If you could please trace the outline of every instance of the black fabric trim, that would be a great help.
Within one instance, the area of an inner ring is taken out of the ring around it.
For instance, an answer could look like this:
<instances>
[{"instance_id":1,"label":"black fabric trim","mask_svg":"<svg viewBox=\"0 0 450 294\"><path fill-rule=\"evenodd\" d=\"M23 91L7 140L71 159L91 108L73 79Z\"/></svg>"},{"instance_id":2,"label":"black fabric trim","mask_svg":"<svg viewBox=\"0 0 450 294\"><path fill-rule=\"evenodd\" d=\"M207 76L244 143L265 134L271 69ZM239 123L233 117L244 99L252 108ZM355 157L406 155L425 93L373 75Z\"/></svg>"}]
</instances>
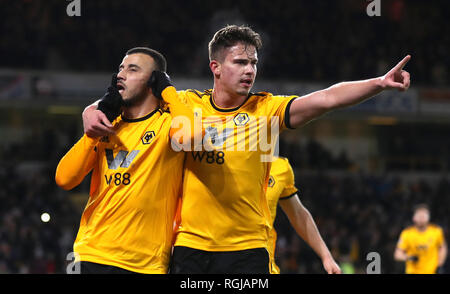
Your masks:
<instances>
[{"instance_id":1,"label":"black fabric trim","mask_svg":"<svg viewBox=\"0 0 450 294\"><path fill-rule=\"evenodd\" d=\"M123 121L126 122L138 122L143 121L149 118L155 114L156 113L160 111L160 110L161 109L157 108L148 114L142 117L134 119L130 119L123 117L122 118Z\"/></svg>"},{"instance_id":2,"label":"black fabric trim","mask_svg":"<svg viewBox=\"0 0 450 294\"><path fill-rule=\"evenodd\" d=\"M289 113L292 102L299 97L293 97L288 103L285 110L284 122L287 128L292 129L296 129L292 127L290 123L290 115Z\"/></svg>"},{"instance_id":3,"label":"black fabric trim","mask_svg":"<svg viewBox=\"0 0 450 294\"><path fill-rule=\"evenodd\" d=\"M253 93L249 93L247 97L244 102L240 105L236 107L229 109L224 109L217 106L215 104L213 100L213 96L211 93L210 99L209 99L212 106L215 110L222 112L232 112L237 110L243 106L248 100L252 95L254 95Z\"/></svg>"},{"instance_id":4,"label":"black fabric trim","mask_svg":"<svg viewBox=\"0 0 450 294\"><path fill-rule=\"evenodd\" d=\"M297 189L297 191L293 193L290 195L284 197L280 197L279 200L285 200L290 198L296 195L297 195L298 191Z\"/></svg>"},{"instance_id":5,"label":"black fabric trim","mask_svg":"<svg viewBox=\"0 0 450 294\"><path fill-rule=\"evenodd\" d=\"M255 93L250 93L250 96L258 96L263 97L267 95L267 93L265 92L259 92Z\"/></svg>"},{"instance_id":6,"label":"black fabric trim","mask_svg":"<svg viewBox=\"0 0 450 294\"><path fill-rule=\"evenodd\" d=\"M202 92L196 90L190 89L189 89L186 91L193 93L199 97L201 99L203 95L207 94L206 91L202 93Z\"/></svg>"}]
</instances>

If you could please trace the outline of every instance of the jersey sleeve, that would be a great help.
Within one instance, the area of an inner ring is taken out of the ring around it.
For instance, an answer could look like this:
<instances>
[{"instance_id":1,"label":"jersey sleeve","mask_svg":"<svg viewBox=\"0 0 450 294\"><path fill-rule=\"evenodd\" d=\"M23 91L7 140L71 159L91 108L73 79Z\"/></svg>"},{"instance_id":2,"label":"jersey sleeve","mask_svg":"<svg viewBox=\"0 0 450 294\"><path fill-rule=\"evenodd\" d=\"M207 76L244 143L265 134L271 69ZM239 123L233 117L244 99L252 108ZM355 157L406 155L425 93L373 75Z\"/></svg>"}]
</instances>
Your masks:
<instances>
[{"instance_id":1,"label":"jersey sleeve","mask_svg":"<svg viewBox=\"0 0 450 294\"><path fill-rule=\"evenodd\" d=\"M56 183L62 188L66 190L72 189L81 183L85 177L93 168L97 158L97 154L96 147L99 139L91 138L84 134L82 138L66 153L57 166L55 178Z\"/></svg>"},{"instance_id":2,"label":"jersey sleeve","mask_svg":"<svg viewBox=\"0 0 450 294\"><path fill-rule=\"evenodd\" d=\"M172 123L169 135L171 139L176 141L177 145L186 147L191 150L197 136L202 136L203 132L201 124L201 118L196 119L196 117L192 108L189 104L185 96L185 91L181 91L177 92L175 88L172 86L167 88L162 92L162 96L168 107L172 118Z\"/></svg>"},{"instance_id":3,"label":"jersey sleeve","mask_svg":"<svg viewBox=\"0 0 450 294\"><path fill-rule=\"evenodd\" d=\"M289 159L283 159L285 163L285 169L284 174L285 172L286 183L282 192L279 198L280 200L287 199L295 195L298 191L298 190L295 186L295 178L293 170L288 160Z\"/></svg>"},{"instance_id":4,"label":"jersey sleeve","mask_svg":"<svg viewBox=\"0 0 450 294\"><path fill-rule=\"evenodd\" d=\"M407 251L409 247L408 240L408 235L406 231L405 230L401 232L397 245L397 247L404 251Z\"/></svg>"},{"instance_id":5,"label":"jersey sleeve","mask_svg":"<svg viewBox=\"0 0 450 294\"><path fill-rule=\"evenodd\" d=\"M289 111L291 104L298 96L285 96L275 95L269 94L267 98L268 98L268 115L272 117L275 116L279 118L279 126L281 131L287 128L293 129L290 124Z\"/></svg>"}]
</instances>

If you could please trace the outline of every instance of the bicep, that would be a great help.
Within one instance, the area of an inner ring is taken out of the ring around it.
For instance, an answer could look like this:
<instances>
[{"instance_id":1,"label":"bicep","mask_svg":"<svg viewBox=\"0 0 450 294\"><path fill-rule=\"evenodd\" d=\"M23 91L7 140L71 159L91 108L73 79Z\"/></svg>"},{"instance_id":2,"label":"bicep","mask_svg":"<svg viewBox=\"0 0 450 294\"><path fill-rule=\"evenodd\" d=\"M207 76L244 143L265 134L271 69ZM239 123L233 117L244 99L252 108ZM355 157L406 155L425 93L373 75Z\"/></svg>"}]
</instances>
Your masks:
<instances>
[{"instance_id":1,"label":"bicep","mask_svg":"<svg viewBox=\"0 0 450 294\"><path fill-rule=\"evenodd\" d=\"M331 104L327 96L326 90L320 90L307 95L296 98L290 106L289 112L290 124L293 128L297 128L304 125L310 121L326 113L330 108Z\"/></svg>"}]
</instances>

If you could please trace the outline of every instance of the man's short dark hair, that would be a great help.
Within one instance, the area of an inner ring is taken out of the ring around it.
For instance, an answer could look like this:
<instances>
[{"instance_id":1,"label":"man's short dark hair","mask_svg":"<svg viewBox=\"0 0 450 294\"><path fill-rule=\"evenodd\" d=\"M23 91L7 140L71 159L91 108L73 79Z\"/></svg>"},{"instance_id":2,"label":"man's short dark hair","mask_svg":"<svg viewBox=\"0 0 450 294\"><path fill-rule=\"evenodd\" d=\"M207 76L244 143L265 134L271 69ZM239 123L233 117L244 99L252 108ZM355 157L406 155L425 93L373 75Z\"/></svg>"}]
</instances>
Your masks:
<instances>
[{"instance_id":1,"label":"man's short dark hair","mask_svg":"<svg viewBox=\"0 0 450 294\"><path fill-rule=\"evenodd\" d=\"M126 55L129 55L137 53L141 53L146 54L153 58L155 65L155 70L166 72L167 68L167 63L165 57L159 52L153 49L146 47L136 47L131 49L126 52Z\"/></svg>"},{"instance_id":2,"label":"man's short dark hair","mask_svg":"<svg viewBox=\"0 0 450 294\"><path fill-rule=\"evenodd\" d=\"M212 39L209 43L208 47L209 53L209 57L210 61L213 60L218 59L218 55L223 49L231 47L241 42L247 45L253 45L257 51L262 47L262 41L260 35L247 26L228 25L215 33Z\"/></svg>"}]
</instances>

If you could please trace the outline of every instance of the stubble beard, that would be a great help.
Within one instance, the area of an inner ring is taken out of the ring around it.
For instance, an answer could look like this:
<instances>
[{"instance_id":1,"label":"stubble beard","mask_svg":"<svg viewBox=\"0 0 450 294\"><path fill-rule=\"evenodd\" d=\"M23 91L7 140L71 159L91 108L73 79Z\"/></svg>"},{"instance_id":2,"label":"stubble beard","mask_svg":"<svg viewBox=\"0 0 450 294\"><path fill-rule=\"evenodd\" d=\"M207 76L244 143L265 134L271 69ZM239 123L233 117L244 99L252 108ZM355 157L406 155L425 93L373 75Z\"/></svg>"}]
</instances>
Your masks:
<instances>
[{"instance_id":1,"label":"stubble beard","mask_svg":"<svg viewBox=\"0 0 450 294\"><path fill-rule=\"evenodd\" d=\"M129 98L125 99L123 99L124 103L123 102L123 107L128 108L126 107L131 107L139 104L146 99L146 95L143 90L135 95Z\"/></svg>"}]
</instances>

